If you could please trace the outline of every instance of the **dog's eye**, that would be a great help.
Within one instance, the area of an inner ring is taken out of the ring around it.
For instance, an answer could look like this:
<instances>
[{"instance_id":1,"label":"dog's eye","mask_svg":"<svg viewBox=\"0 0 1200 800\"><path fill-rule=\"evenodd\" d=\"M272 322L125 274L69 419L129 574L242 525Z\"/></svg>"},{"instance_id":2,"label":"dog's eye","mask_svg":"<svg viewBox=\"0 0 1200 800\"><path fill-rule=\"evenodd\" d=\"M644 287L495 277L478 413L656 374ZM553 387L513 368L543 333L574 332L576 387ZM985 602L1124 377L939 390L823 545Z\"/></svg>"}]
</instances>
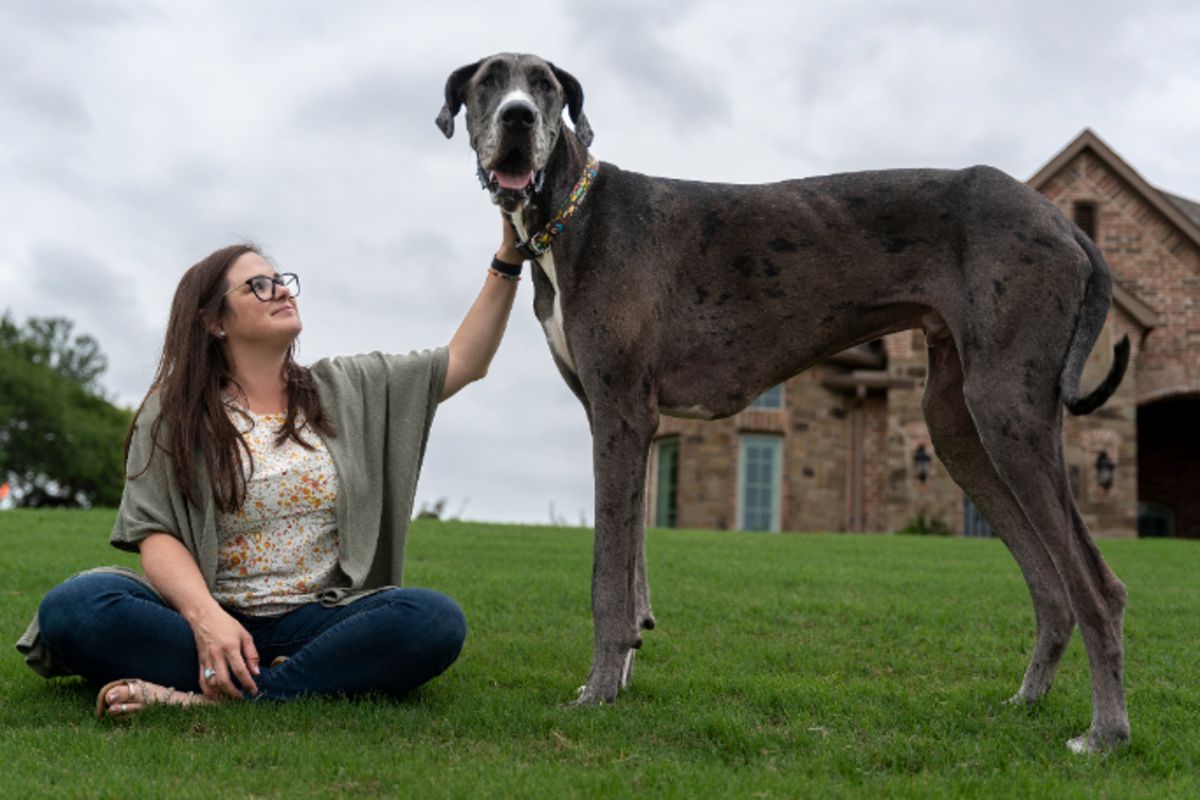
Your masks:
<instances>
[{"instance_id":1,"label":"dog's eye","mask_svg":"<svg viewBox=\"0 0 1200 800\"><path fill-rule=\"evenodd\" d=\"M547 78L542 78L538 84L539 89L545 92L549 92L552 88L551 82Z\"/></svg>"},{"instance_id":2,"label":"dog's eye","mask_svg":"<svg viewBox=\"0 0 1200 800\"><path fill-rule=\"evenodd\" d=\"M488 74L481 80L481 85L487 88L494 88L496 84L496 79L494 75Z\"/></svg>"}]
</instances>

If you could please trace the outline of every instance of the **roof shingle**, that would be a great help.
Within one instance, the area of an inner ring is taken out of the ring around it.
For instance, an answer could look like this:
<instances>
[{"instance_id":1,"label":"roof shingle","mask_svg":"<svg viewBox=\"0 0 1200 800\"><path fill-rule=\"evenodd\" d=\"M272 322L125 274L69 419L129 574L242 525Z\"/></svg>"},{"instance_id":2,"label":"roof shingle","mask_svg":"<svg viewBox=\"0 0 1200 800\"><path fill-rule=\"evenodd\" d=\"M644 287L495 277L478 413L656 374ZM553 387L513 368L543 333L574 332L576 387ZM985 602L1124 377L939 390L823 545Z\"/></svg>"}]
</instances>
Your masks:
<instances>
[{"instance_id":1,"label":"roof shingle","mask_svg":"<svg viewBox=\"0 0 1200 800\"><path fill-rule=\"evenodd\" d=\"M1159 192L1170 202L1193 221L1198 226L1200 226L1200 203L1195 202L1159 189Z\"/></svg>"}]
</instances>

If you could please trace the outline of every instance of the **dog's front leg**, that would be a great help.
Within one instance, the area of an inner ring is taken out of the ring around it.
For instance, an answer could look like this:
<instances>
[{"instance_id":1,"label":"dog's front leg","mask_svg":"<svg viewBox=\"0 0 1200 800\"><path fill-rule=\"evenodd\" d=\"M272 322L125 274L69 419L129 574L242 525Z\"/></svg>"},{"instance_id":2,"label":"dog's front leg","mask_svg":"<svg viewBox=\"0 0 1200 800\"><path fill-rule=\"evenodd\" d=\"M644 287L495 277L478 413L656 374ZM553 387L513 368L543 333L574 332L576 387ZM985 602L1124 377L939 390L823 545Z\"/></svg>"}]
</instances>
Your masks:
<instances>
[{"instance_id":1,"label":"dog's front leg","mask_svg":"<svg viewBox=\"0 0 1200 800\"><path fill-rule=\"evenodd\" d=\"M594 623L594 654L590 675L576 702L584 705L614 701L627 676L634 650L640 646L641 611L648 613L644 574L639 577L644 521L645 477L649 444L657 425L657 414L646 409L632 411L592 407L596 518L592 590L592 607Z\"/></svg>"}]
</instances>

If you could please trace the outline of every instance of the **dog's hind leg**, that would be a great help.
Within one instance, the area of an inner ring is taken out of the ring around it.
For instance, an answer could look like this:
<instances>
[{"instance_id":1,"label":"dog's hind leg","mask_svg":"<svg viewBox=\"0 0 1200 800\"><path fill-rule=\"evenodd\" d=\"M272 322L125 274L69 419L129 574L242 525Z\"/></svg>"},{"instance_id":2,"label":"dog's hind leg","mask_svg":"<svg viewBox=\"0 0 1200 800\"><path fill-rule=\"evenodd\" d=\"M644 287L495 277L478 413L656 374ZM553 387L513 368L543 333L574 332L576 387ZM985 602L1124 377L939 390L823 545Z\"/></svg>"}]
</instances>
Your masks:
<instances>
[{"instance_id":1,"label":"dog's hind leg","mask_svg":"<svg viewBox=\"0 0 1200 800\"><path fill-rule=\"evenodd\" d=\"M1062 446L1062 401L1057 380L1028 380L1019 391L997 392L995 376L1020 375L1025 368L1057 377L1063 366L1045 361L1054 359L1055 343L1068 337L1056 336L1048 320L1043 326L1018 325L1002 331L976 332L976 342L1003 341L1005 345L974 353L973 363L964 363L964 395L983 445L1002 480L1007 485L1042 542L1064 584L1087 651L1092 679L1092 723L1088 732L1068 743L1073 752L1099 751L1129 740L1129 726L1124 697L1122 622L1127 590L1104 562L1073 502Z\"/></svg>"},{"instance_id":2,"label":"dog's hind leg","mask_svg":"<svg viewBox=\"0 0 1200 800\"><path fill-rule=\"evenodd\" d=\"M958 352L952 337L947 335L930 341L928 375L922 405L936 453L960 487L964 489L1007 547L1018 564L1030 592L1036 620L1036 640L1029 664L1019 689L1009 702L1035 703L1049 690L1058 664L1073 631L1074 622L1065 588L1049 554L1006 485L997 473L981 442L963 395L963 376Z\"/></svg>"},{"instance_id":3,"label":"dog's hind leg","mask_svg":"<svg viewBox=\"0 0 1200 800\"><path fill-rule=\"evenodd\" d=\"M601 405L593 402L591 410L595 483L595 532L592 593L594 628L594 652L591 673L576 702L582 705L613 701L632 672L632 652L641 645L640 631L650 611L645 586L643 542L645 479L650 441L657 426L658 414L646 406L644 397L628 401L619 400Z\"/></svg>"}]
</instances>

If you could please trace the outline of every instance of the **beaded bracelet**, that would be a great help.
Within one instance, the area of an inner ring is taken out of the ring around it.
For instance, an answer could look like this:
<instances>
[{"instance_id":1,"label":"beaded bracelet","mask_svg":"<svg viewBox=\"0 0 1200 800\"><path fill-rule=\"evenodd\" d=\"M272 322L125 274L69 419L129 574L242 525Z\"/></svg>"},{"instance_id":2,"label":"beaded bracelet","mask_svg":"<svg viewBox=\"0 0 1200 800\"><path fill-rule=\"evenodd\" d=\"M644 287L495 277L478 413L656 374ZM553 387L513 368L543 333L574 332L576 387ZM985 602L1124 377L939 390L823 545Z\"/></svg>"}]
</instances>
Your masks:
<instances>
[{"instance_id":1,"label":"beaded bracelet","mask_svg":"<svg viewBox=\"0 0 1200 800\"><path fill-rule=\"evenodd\" d=\"M491 263L491 268L509 276L516 277L520 276L524 264L524 260L515 264L504 261L497 257L494 257Z\"/></svg>"},{"instance_id":2,"label":"beaded bracelet","mask_svg":"<svg viewBox=\"0 0 1200 800\"><path fill-rule=\"evenodd\" d=\"M523 262L516 264L512 264L502 261L498 257L494 257L488 271L492 274L509 281L518 281L523 268Z\"/></svg>"},{"instance_id":3,"label":"beaded bracelet","mask_svg":"<svg viewBox=\"0 0 1200 800\"><path fill-rule=\"evenodd\" d=\"M514 275L508 275L496 269L489 267L487 271L494 276L510 282L516 282L520 280L520 276Z\"/></svg>"}]
</instances>

